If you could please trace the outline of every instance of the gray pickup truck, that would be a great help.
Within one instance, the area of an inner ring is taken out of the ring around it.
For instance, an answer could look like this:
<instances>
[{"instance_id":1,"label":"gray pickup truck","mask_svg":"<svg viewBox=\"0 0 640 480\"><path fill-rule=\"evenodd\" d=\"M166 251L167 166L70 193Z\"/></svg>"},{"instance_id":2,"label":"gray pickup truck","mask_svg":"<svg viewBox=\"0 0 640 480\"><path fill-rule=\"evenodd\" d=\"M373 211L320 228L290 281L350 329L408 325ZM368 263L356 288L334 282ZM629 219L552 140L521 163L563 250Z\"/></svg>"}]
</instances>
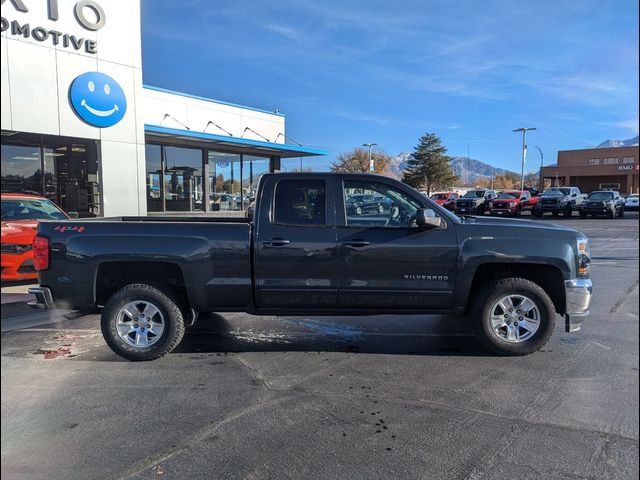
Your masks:
<instances>
[{"instance_id":1,"label":"gray pickup truck","mask_svg":"<svg viewBox=\"0 0 640 480\"><path fill-rule=\"evenodd\" d=\"M498 354L525 355L542 348L554 330L556 314L564 315L566 332L579 330L583 317L588 314L592 290L589 241L582 233L558 225L521 220L456 216L403 183L381 176L357 174L282 173L261 177L251 218L172 217L132 217L40 222L34 242L34 261L41 286L30 290L37 298L34 306L51 308L57 305L88 312L101 311L101 328L107 344L118 354L130 360L152 360L172 351L201 312L240 312L289 315L448 314L467 317L481 344ZM381 207L357 213L347 208L348 199L356 195L382 196Z\"/></svg>"}]
</instances>

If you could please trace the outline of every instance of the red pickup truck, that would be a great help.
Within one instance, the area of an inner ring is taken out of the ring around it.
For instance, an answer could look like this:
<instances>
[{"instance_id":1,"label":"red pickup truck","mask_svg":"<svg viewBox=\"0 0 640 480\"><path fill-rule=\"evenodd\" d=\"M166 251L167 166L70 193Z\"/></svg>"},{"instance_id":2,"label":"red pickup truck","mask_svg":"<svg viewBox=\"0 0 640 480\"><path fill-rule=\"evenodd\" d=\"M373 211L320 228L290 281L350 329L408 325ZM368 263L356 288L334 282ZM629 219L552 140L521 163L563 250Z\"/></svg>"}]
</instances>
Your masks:
<instances>
[{"instance_id":1,"label":"red pickup truck","mask_svg":"<svg viewBox=\"0 0 640 480\"><path fill-rule=\"evenodd\" d=\"M438 192L431 195L430 197L434 202L450 211L455 211L455 201L459 198L459 194L455 192Z\"/></svg>"},{"instance_id":2,"label":"red pickup truck","mask_svg":"<svg viewBox=\"0 0 640 480\"><path fill-rule=\"evenodd\" d=\"M497 198L493 200L490 205L490 214L493 216L518 216L524 211L529 211L532 213L534 207L538 201L538 197L532 196L528 190L523 190L521 191L505 191L499 194Z\"/></svg>"}]
</instances>

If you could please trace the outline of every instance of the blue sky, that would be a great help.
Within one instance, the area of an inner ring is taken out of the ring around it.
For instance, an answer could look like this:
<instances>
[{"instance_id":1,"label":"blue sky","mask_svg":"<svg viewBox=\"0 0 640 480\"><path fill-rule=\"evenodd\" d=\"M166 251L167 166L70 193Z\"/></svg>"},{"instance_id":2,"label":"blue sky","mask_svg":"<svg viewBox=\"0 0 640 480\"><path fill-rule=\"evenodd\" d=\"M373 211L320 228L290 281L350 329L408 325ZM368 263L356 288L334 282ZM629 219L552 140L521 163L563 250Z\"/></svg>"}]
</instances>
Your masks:
<instances>
[{"instance_id":1,"label":"blue sky","mask_svg":"<svg viewBox=\"0 0 640 480\"><path fill-rule=\"evenodd\" d=\"M466 1L391 1L280 0L276 1L142 0L143 62L145 83L226 101L279 111L286 115L287 136L305 145L328 149L328 158L307 161L319 170L340 153L366 142L375 142L390 155L411 150L424 131L439 134L452 155L467 155L507 169L519 170L521 138L510 130L523 126L539 128L530 134L528 171L537 169L540 160L534 144L544 151L546 164L555 162L557 150L590 147L608 138L625 139L638 134L638 1L564 0L527 2L500 0Z\"/></svg>"}]
</instances>

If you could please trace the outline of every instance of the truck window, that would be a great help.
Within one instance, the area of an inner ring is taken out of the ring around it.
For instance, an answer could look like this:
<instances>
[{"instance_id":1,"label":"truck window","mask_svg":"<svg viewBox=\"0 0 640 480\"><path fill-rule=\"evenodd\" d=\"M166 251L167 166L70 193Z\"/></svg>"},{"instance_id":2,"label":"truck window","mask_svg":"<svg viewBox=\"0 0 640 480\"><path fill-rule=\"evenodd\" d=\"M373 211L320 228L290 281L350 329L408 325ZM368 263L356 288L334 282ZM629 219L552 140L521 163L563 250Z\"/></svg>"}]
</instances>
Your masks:
<instances>
[{"instance_id":1,"label":"truck window","mask_svg":"<svg viewBox=\"0 0 640 480\"><path fill-rule=\"evenodd\" d=\"M417 210L421 205L413 199L401 191L384 183L361 181L344 181L344 194L346 225L360 227L365 226L395 228L407 228L413 224ZM360 197L372 199L367 201L359 201Z\"/></svg>"},{"instance_id":2,"label":"truck window","mask_svg":"<svg viewBox=\"0 0 640 480\"><path fill-rule=\"evenodd\" d=\"M324 180L282 180L277 183L275 194L274 216L273 221L277 223L291 225L326 225L326 188Z\"/></svg>"}]
</instances>

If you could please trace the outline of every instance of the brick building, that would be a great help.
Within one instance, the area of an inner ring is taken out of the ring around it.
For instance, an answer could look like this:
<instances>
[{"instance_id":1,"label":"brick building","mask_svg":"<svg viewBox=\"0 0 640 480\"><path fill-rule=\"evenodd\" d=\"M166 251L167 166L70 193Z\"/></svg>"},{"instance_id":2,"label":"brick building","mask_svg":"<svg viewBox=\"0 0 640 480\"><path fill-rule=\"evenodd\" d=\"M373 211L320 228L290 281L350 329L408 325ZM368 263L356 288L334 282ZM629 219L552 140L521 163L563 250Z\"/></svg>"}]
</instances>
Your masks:
<instances>
[{"instance_id":1,"label":"brick building","mask_svg":"<svg viewBox=\"0 0 640 480\"><path fill-rule=\"evenodd\" d=\"M638 193L639 187L639 146L632 146L559 151L558 155L557 164L543 167L541 173L543 180L551 180L552 185L576 186L583 192L587 193L600 189L617 189L621 194Z\"/></svg>"}]
</instances>

